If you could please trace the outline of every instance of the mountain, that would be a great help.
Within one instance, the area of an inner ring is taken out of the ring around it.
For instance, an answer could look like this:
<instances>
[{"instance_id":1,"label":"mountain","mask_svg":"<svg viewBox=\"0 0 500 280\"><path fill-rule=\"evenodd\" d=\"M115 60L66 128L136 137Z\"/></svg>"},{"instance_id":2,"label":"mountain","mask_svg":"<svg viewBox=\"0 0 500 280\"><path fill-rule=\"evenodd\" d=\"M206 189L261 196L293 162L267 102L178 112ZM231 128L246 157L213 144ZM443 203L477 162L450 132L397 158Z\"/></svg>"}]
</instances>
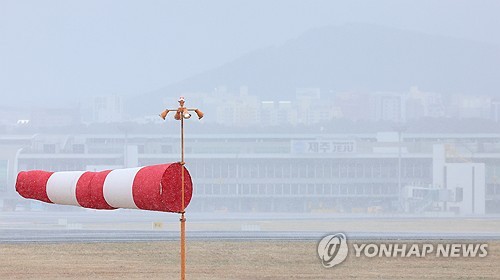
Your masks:
<instances>
[{"instance_id":1,"label":"mountain","mask_svg":"<svg viewBox=\"0 0 500 280\"><path fill-rule=\"evenodd\" d=\"M240 86L247 85L250 93L271 100L290 99L294 97L295 89L299 87L320 87L324 95L330 92L353 90L365 92L378 91L405 91L414 85L425 90L452 94L456 93L500 95L500 46L461 39L424 34L416 32L362 24L353 24L338 27L330 26L311 30L292 40L286 42L280 46L257 50L216 68L150 93L139 96L132 101L135 106L139 104L144 108L156 105L166 96L174 98L186 92L211 92L215 87L223 85L236 92Z\"/></svg>"}]
</instances>

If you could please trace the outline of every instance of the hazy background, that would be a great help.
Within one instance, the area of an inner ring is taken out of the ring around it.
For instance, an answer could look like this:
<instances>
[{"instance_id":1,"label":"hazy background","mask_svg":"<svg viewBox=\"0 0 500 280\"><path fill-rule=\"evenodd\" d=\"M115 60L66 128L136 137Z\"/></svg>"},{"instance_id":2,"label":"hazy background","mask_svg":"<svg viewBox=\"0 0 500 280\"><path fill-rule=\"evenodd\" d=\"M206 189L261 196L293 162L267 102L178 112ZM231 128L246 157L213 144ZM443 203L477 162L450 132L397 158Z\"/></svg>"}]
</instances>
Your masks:
<instances>
[{"instance_id":1,"label":"hazy background","mask_svg":"<svg viewBox=\"0 0 500 280\"><path fill-rule=\"evenodd\" d=\"M34 105L53 106L74 105L85 97L115 94L130 96L148 93L226 64L256 50L283 47L313 30L330 28L341 31L354 23L358 27L357 39L368 47L372 38L362 38L373 28L386 28L387 32L397 32L409 36L415 34L438 41L460 42L467 45L498 49L500 42L498 34L498 14L500 7L498 1L239 1L48 1L2 1L0 3L0 90L3 106L25 107ZM377 77L365 76L361 83L375 82ZM435 65L444 70L456 71L449 65ZM469 61L470 57L453 57L457 60ZM349 66L349 60L341 62L343 67ZM477 75L485 74L479 69L474 69ZM498 93L498 89L490 88L492 93ZM322 42L310 42L311 47ZM418 83L404 85L406 89ZM488 64L488 60L476 62ZM279 77L282 73L272 73Z\"/></svg>"},{"instance_id":2,"label":"hazy background","mask_svg":"<svg viewBox=\"0 0 500 280\"><path fill-rule=\"evenodd\" d=\"M189 107L200 107L207 115L200 121L192 117L187 128L186 159L196 187L190 209L194 214L195 230L292 231L308 230L327 232L334 228L351 232L381 230L378 222L350 222L354 218L437 218L436 222L394 223L386 227L387 231L477 232L498 235L500 206L500 49L500 1L131 1L0 1L0 195L4 228L137 229L151 229L151 222L167 219L163 214L124 210L102 212L21 200L13 188L18 170L45 169L51 171L118 168L177 161L179 149L177 125L169 114L166 123L157 116L166 107L176 107L178 96L185 96ZM456 228L443 227L442 217L477 218ZM220 219L235 220L233 225L219 225ZM330 225L337 218L347 217L344 224ZM177 230L177 217L171 214L172 229ZM281 223L269 223L273 218Z\"/></svg>"}]
</instances>

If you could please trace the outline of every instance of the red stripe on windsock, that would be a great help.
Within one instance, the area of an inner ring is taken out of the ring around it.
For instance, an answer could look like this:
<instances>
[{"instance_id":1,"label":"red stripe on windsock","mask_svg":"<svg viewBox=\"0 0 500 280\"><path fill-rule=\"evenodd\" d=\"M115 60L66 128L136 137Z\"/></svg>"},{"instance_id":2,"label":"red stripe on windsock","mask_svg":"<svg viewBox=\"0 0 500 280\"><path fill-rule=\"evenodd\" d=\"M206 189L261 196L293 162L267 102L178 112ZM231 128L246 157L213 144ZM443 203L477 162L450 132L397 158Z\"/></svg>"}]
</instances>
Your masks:
<instances>
[{"instance_id":1,"label":"red stripe on windsock","mask_svg":"<svg viewBox=\"0 0 500 280\"><path fill-rule=\"evenodd\" d=\"M97 172L93 179L92 180L90 186L92 196L93 206L92 208L99 209L116 209L108 204L105 199L104 196L103 190L104 182L107 176L112 170L107 170L105 171Z\"/></svg>"},{"instance_id":2,"label":"red stripe on windsock","mask_svg":"<svg viewBox=\"0 0 500 280\"><path fill-rule=\"evenodd\" d=\"M16 182L16 191L24 198L40 200L48 203L52 203L47 194L46 187L48 181L50 177L54 172L50 172L38 170L31 171L25 171L19 172Z\"/></svg>"},{"instance_id":3,"label":"red stripe on windsock","mask_svg":"<svg viewBox=\"0 0 500 280\"><path fill-rule=\"evenodd\" d=\"M90 183L95 175L96 172L84 172L80 177L76 185L76 198L78 202L82 207L91 208L93 204L92 201L90 187L89 188Z\"/></svg>"},{"instance_id":4,"label":"red stripe on windsock","mask_svg":"<svg viewBox=\"0 0 500 280\"><path fill-rule=\"evenodd\" d=\"M182 198L181 196L182 192L181 186L182 186L181 172L181 168L185 169L184 170L184 209L188 206L190 202L192 197L193 187L192 180L190 174L186 168L177 163L172 165L162 177L162 185L163 189L162 194L162 198L163 202L167 205L168 209L167 211L174 212L181 212Z\"/></svg>"},{"instance_id":5,"label":"red stripe on windsock","mask_svg":"<svg viewBox=\"0 0 500 280\"><path fill-rule=\"evenodd\" d=\"M76 190L76 197L78 202L81 206L86 208L101 209L115 209L108 204L104 198L103 193L103 186L106 176L112 171L110 170L100 172L86 172L82 174L77 183Z\"/></svg>"},{"instance_id":6,"label":"red stripe on windsock","mask_svg":"<svg viewBox=\"0 0 500 280\"><path fill-rule=\"evenodd\" d=\"M132 188L132 193L134 202L138 208L146 210L161 211L167 211L167 207L162 203L161 194L161 180L162 176L166 171L171 164L163 164L159 165L147 166L140 169L135 176Z\"/></svg>"},{"instance_id":7,"label":"red stripe on windsock","mask_svg":"<svg viewBox=\"0 0 500 280\"><path fill-rule=\"evenodd\" d=\"M180 189L181 183L181 165L178 163L171 164L164 164L144 167L139 170L134 179L132 191L134 202L140 209L157 211L174 212L181 212L181 193ZM190 203L192 192L192 185L191 178L186 168L185 171L185 207Z\"/></svg>"}]
</instances>

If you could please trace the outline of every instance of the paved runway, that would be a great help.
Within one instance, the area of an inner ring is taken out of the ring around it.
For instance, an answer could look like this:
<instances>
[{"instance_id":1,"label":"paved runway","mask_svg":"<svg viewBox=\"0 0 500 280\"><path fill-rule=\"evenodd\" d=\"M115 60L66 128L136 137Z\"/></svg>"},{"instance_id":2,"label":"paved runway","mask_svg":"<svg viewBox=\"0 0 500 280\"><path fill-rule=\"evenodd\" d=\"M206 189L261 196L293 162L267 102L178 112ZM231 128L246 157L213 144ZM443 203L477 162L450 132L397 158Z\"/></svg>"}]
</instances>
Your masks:
<instances>
[{"instance_id":1,"label":"paved runway","mask_svg":"<svg viewBox=\"0 0 500 280\"><path fill-rule=\"evenodd\" d=\"M500 240L499 216L471 217L400 217L332 216L328 213L314 214L280 213L276 214L262 213L188 213L189 226L187 236L188 240L215 241L221 240L244 241L278 240L289 241L318 241L324 236L335 232L332 225L332 233L327 228L319 229L318 225L341 223L346 221L356 223L350 230L342 231L351 239L392 240ZM0 212L0 243L61 242L131 242L166 241L179 239L178 224L178 215L170 213L127 211L86 211L64 212ZM437 230L427 227L421 229L421 221L433 221L434 225L450 225L446 230ZM393 230L384 229L384 225L403 224L414 221L420 226L410 228L393 226ZM270 231L266 225L280 223L294 230L279 228ZM317 227L302 231L301 225L305 225L309 220L314 220ZM473 225L486 225L479 228L472 226L463 231L460 225L465 222L469 222ZM153 230L152 225L156 221L164 224L163 228ZM373 226L362 226L369 222Z\"/></svg>"},{"instance_id":2,"label":"paved runway","mask_svg":"<svg viewBox=\"0 0 500 280\"><path fill-rule=\"evenodd\" d=\"M98 230L11 230L7 229L0 231L0 243L26 243L39 242L43 243L86 242L140 242L163 241L172 241L179 240L179 233L175 231L152 231ZM206 231L202 232L196 231L187 231L187 240L208 241L267 241L271 240L282 241L318 241L324 236L331 233L325 232L297 232L261 231ZM397 232L392 233L382 232L345 232L348 238L354 240L427 240L431 241L436 240L500 240L500 236L496 234L486 233L474 233L470 234L458 233L445 233Z\"/></svg>"}]
</instances>

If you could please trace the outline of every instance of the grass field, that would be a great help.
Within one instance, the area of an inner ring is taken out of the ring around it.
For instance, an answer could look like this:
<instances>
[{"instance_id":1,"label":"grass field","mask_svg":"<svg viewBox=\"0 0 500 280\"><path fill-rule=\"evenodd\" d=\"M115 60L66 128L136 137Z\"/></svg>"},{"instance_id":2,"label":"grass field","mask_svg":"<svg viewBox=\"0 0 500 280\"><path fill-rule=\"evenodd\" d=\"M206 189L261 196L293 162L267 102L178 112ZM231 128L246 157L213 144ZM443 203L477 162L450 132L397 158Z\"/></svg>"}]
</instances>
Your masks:
<instances>
[{"instance_id":1,"label":"grass field","mask_svg":"<svg viewBox=\"0 0 500 280\"><path fill-rule=\"evenodd\" d=\"M188 242L187 279L344 279L348 278L357 279L458 279L500 279L500 241L489 242L488 256L484 258L438 258L434 257L418 258L376 258L357 257L351 252L345 262L333 268L323 268L316 253L316 242L291 242L287 241L263 242L258 241L237 242L213 241L209 242ZM179 279L179 247L177 242L144 242L142 243L108 243L0 244L0 279Z\"/></svg>"}]
</instances>

